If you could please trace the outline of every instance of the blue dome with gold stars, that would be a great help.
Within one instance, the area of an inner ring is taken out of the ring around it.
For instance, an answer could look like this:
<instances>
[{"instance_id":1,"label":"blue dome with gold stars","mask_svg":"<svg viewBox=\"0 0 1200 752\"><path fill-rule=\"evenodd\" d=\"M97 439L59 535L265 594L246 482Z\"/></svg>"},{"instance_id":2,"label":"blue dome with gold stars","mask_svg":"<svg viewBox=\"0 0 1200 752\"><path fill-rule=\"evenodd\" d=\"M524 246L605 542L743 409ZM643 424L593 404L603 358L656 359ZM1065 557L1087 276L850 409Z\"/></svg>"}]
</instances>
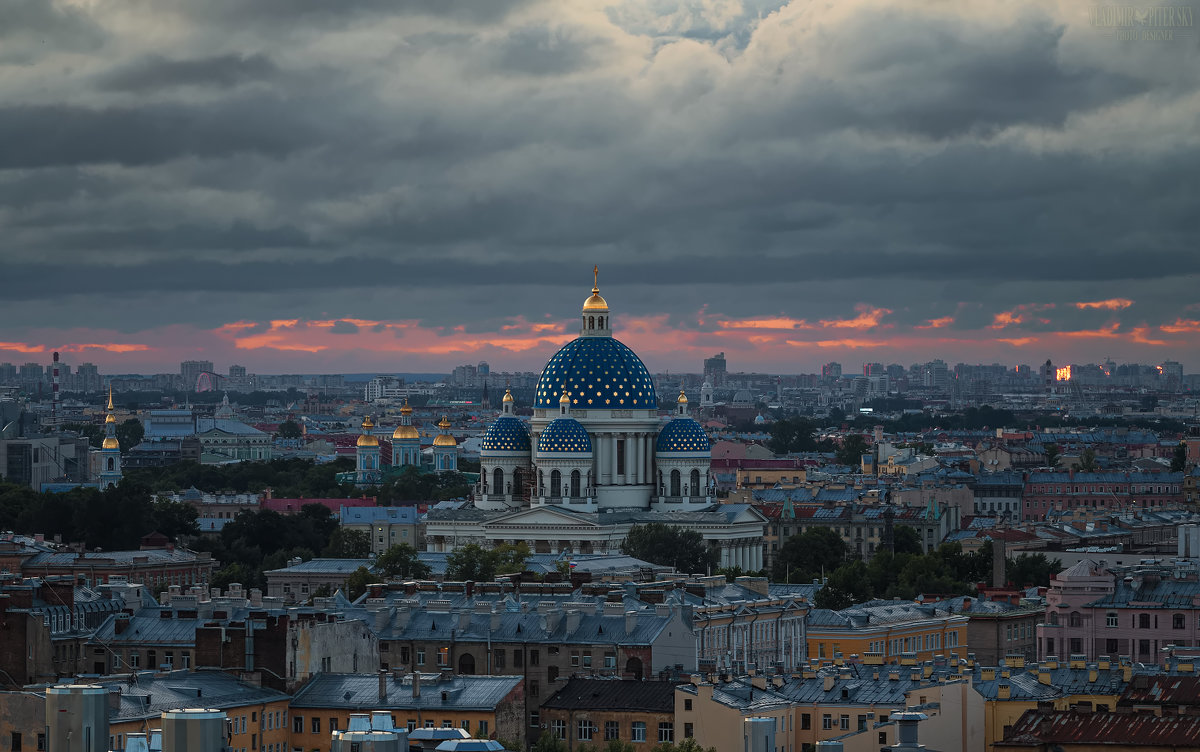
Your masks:
<instances>
[{"instance_id":1,"label":"blue dome with gold stars","mask_svg":"<svg viewBox=\"0 0 1200 752\"><path fill-rule=\"evenodd\" d=\"M657 409L657 400L652 379L645 366L635 353L620 341L610 337L580 337L564 345L548 362L541 375L535 391L534 407L557 409L564 389L571 399L571 409Z\"/></svg>"},{"instance_id":2,"label":"blue dome with gold stars","mask_svg":"<svg viewBox=\"0 0 1200 752\"><path fill-rule=\"evenodd\" d=\"M671 421L659 432L656 443L656 452L709 452L711 447L709 439L702 427L694 418L680 417Z\"/></svg>"},{"instance_id":3,"label":"blue dome with gold stars","mask_svg":"<svg viewBox=\"0 0 1200 752\"><path fill-rule=\"evenodd\" d=\"M592 446L589 434L580 422L570 417L559 417L549 423L539 436L537 447L538 453L592 453Z\"/></svg>"},{"instance_id":4,"label":"blue dome with gold stars","mask_svg":"<svg viewBox=\"0 0 1200 752\"><path fill-rule=\"evenodd\" d=\"M481 443L481 451L510 451L527 452L531 451L531 440L529 430L525 423L519 419L510 415L504 415L495 420L484 434Z\"/></svg>"}]
</instances>

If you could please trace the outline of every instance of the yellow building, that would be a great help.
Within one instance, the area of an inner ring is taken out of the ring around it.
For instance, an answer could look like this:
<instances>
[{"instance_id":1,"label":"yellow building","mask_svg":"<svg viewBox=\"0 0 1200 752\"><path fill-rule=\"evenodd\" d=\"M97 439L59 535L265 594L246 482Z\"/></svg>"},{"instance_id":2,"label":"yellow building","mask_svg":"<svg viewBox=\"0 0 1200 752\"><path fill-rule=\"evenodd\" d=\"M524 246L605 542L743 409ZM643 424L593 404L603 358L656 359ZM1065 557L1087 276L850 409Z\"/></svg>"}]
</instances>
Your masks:
<instances>
[{"instance_id":1,"label":"yellow building","mask_svg":"<svg viewBox=\"0 0 1200 752\"><path fill-rule=\"evenodd\" d=\"M968 617L908 601L876 600L837 611L816 608L809 614L807 629L808 658L812 661L831 661L856 655L883 663L913 664L933 660L936 656L954 654L964 657L968 649L966 641Z\"/></svg>"},{"instance_id":2,"label":"yellow building","mask_svg":"<svg viewBox=\"0 0 1200 752\"><path fill-rule=\"evenodd\" d=\"M1057 710L1067 710L1074 706L1085 706L1095 711L1113 711L1121 694L1132 677L1132 666L1115 664L1107 660L1089 664L1082 660L1064 663L1054 660L1026 664L1020 659L1012 659L1007 667L974 667L972 675L973 690L984 698L984 746L989 751L1013 727L1024 712L1037 709L1043 703Z\"/></svg>"},{"instance_id":3,"label":"yellow building","mask_svg":"<svg viewBox=\"0 0 1200 752\"><path fill-rule=\"evenodd\" d=\"M519 676L441 676L437 674L400 674L391 674L319 674L295 694L291 703L292 719L290 741L291 748L308 750L328 747L331 731L348 729L350 715L380 711L390 712L395 727L402 729L435 727L462 728L473 736L523 741L525 737L523 677Z\"/></svg>"}]
</instances>

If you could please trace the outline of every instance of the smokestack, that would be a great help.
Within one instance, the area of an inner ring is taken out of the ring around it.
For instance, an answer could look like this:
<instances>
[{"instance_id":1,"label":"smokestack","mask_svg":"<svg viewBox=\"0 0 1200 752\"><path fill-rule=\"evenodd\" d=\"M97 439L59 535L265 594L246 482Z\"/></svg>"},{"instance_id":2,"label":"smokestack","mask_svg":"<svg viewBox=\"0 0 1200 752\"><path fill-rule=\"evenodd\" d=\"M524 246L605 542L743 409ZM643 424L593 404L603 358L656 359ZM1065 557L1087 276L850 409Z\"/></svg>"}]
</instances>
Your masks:
<instances>
[{"instance_id":1,"label":"smokestack","mask_svg":"<svg viewBox=\"0 0 1200 752\"><path fill-rule=\"evenodd\" d=\"M992 548L992 586L998 588L1004 587L1006 583L1006 558L1005 545L1004 541L993 538L991 542Z\"/></svg>"},{"instance_id":2,"label":"smokestack","mask_svg":"<svg viewBox=\"0 0 1200 752\"><path fill-rule=\"evenodd\" d=\"M55 351L52 357L52 412L51 423L57 430L58 422L59 394L60 387L59 352Z\"/></svg>"},{"instance_id":3,"label":"smokestack","mask_svg":"<svg viewBox=\"0 0 1200 752\"><path fill-rule=\"evenodd\" d=\"M381 703L386 703L387 699L387 678L388 672L385 668L378 671L378 698Z\"/></svg>"},{"instance_id":4,"label":"smokestack","mask_svg":"<svg viewBox=\"0 0 1200 752\"><path fill-rule=\"evenodd\" d=\"M419 698L421 689L420 685L421 681L421 675L419 671L413 673L412 688L412 696L415 698Z\"/></svg>"},{"instance_id":5,"label":"smokestack","mask_svg":"<svg viewBox=\"0 0 1200 752\"><path fill-rule=\"evenodd\" d=\"M109 711L108 688L97 685L60 685L46 689L45 720L47 749L53 752L94 752L107 744L109 732Z\"/></svg>"},{"instance_id":6,"label":"smokestack","mask_svg":"<svg viewBox=\"0 0 1200 752\"><path fill-rule=\"evenodd\" d=\"M225 749L226 733L226 714L220 710L197 708L188 708L164 711L161 717L163 729L163 749L175 752L221 752Z\"/></svg>"}]
</instances>

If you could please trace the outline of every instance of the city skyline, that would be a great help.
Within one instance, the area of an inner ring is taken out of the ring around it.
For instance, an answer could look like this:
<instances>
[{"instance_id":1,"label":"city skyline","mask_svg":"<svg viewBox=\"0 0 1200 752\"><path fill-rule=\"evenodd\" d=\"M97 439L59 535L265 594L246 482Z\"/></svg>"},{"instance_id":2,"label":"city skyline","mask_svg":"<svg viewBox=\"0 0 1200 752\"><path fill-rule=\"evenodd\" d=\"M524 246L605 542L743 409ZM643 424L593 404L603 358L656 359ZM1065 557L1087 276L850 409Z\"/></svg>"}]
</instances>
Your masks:
<instances>
[{"instance_id":1,"label":"city skyline","mask_svg":"<svg viewBox=\"0 0 1200 752\"><path fill-rule=\"evenodd\" d=\"M862 0L826 5L783 1L550 3L531 0L466 4L349 2L341 5L170 1L144 7L20 0L7 24L0 93L0 211L7 232L0 262L0 361L92 361L108 373L164 371L195 357L274 373L445 371L462 362L488 360L499 370L533 370L572 336L594 263L613 309L615 334L642 355L651 371L691 371L702 358L724 350L734 370L810 374L832 359L855 371L862 362L1072 363L1181 361L1188 372L1200 369L1200 255L1194 252L1200 73L1194 39L1122 42L1077 3L997 2L917 7Z\"/></svg>"}]
</instances>

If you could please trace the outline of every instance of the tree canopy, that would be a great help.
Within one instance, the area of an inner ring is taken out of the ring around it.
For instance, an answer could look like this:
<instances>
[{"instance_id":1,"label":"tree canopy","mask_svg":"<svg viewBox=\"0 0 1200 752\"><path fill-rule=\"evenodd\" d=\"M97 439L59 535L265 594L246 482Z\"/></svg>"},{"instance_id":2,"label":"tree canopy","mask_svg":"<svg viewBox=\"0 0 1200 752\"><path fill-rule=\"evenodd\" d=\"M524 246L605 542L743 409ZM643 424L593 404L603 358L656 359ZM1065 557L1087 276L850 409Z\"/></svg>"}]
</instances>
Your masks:
<instances>
[{"instance_id":1,"label":"tree canopy","mask_svg":"<svg viewBox=\"0 0 1200 752\"><path fill-rule=\"evenodd\" d=\"M719 557L716 551L708 546L699 532L659 523L650 523L643 525L634 525L621 545L621 552L639 559L664 566L671 566L680 572L693 573L708 573L716 567Z\"/></svg>"},{"instance_id":2,"label":"tree canopy","mask_svg":"<svg viewBox=\"0 0 1200 752\"><path fill-rule=\"evenodd\" d=\"M791 536L781 546L774 560L772 572L773 579L778 582L806 582L829 574L846 561L849 552L847 546L839 534L828 528L814 527L803 533Z\"/></svg>"},{"instance_id":3,"label":"tree canopy","mask_svg":"<svg viewBox=\"0 0 1200 752\"><path fill-rule=\"evenodd\" d=\"M447 559L446 579L453 581L489 581L501 574L509 574L523 571L526 561L531 554L528 545L522 542L517 544L502 544L488 550L476 544L469 544L458 549L450 554Z\"/></svg>"},{"instance_id":4,"label":"tree canopy","mask_svg":"<svg viewBox=\"0 0 1200 752\"><path fill-rule=\"evenodd\" d=\"M376 558L375 565L375 572L383 577L391 579L401 578L410 579L420 579L429 577L431 573L430 567L424 563L420 561L417 550L412 546L406 543L400 543L392 546Z\"/></svg>"}]
</instances>

